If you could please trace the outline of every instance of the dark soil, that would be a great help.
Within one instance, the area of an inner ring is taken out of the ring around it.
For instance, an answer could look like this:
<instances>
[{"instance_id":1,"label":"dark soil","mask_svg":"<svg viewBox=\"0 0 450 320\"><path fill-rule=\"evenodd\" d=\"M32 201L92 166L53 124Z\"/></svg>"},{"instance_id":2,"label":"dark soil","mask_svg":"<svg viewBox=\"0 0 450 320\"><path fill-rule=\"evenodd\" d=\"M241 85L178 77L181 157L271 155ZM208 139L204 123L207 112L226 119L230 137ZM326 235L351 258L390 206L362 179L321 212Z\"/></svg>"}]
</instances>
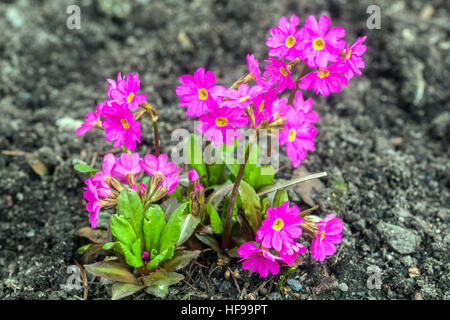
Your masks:
<instances>
[{"instance_id":1,"label":"dark soil","mask_svg":"<svg viewBox=\"0 0 450 320\"><path fill-rule=\"evenodd\" d=\"M186 118L174 90L179 76L202 66L214 71L222 84L229 85L246 71L245 54L252 51L261 61L267 54L265 43L269 30L282 15L298 14L302 23L307 15L329 14L333 24L347 28L346 40L353 41L357 36L368 35L364 76L353 79L349 87L329 98L315 98L315 110L321 115L315 149L302 164L309 172L326 171L330 175L323 181L327 189L313 197L320 205L321 216L333 210L345 221L344 238L337 255L320 264L307 257L302 266L287 276L284 289L278 293L281 274L266 280L242 270L235 259L228 268L241 274L239 279L224 277L228 266L218 266L216 255L208 251L185 271L186 280L171 288L168 299L418 299L450 299L449 222L450 188L449 157L450 115L449 94L450 80L449 1L426 1L278 1L160 0L112 1L135 5L114 11L104 4L111 1L55 1L10 0L0 3L0 150L16 152L0 155L0 299L81 299L83 291L67 289L68 268L77 258L76 249L86 242L75 235L78 229L89 224L83 204L82 191L84 176L72 170L79 160L99 165L101 158L96 152L111 150L99 132L90 132L83 137L76 137L75 129L98 102L105 99L106 79L121 73L139 72L142 87L160 113L163 151L170 152L170 133L179 126L192 130L192 121ZM89 277L88 299L107 299L110 295L109 284ZM75 2L81 7L81 30L69 30L66 26L66 8ZM366 26L367 8L372 3L381 7L381 30L369 30ZM368 266L377 266L381 271L381 289L368 289ZM48 170L43 178L35 173L23 153L35 155ZM152 144L150 124L145 122L143 144L138 151L142 153ZM293 170L284 168L281 177L292 177ZM143 293L131 297L137 299L153 298ZM300 204L300 197L291 191L292 198ZM410 273L415 266L419 276ZM281 164L289 160L284 155Z\"/></svg>"}]
</instances>

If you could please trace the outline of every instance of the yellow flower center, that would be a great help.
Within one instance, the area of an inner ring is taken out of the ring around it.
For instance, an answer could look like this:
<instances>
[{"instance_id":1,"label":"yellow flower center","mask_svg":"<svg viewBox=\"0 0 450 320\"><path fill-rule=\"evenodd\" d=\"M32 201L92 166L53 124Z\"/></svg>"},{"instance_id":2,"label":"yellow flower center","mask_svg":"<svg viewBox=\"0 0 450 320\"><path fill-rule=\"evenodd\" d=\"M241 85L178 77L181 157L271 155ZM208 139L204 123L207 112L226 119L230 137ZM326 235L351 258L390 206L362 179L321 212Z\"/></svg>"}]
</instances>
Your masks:
<instances>
[{"instance_id":1,"label":"yellow flower center","mask_svg":"<svg viewBox=\"0 0 450 320\"><path fill-rule=\"evenodd\" d=\"M325 231L322 231L320 234L320 241L322 241L324 237L325 233Z\"/></svg>"},{"instance_id":2,"label":"yellow flower center","mask_svg":"<svg viewBox=\"0 0 450 320\"><path fill-rule=\"evenodd\" d=\"M222 127L226 125L228 121L226 118L222 117L217 117L215 121L217 126Z\"/></svg>"},{"instance_id":3,"label":"yellow flower center","mask_svg":"<svg viewBox=\"0 0 450 320\"><path fill-rule=\"evenodd\" d=\"M127 99L127 103L129 103L133 100L134 96L134 93L132 92L128 95Z\"/></svg>"},{"instance_id":4,"label":"yellow flower center","mask_svg":"<svg viewBox=\"0 0 450 320\"><path fill-rule=\"evenodd\" d=\"M287 70L283 67L280 68L280 73L284 76L286 77L288 74Z\"/></svg>"},{"instance_id":5,"label":"yellow flower center","mask_svg":"<svg viewBox=\"0 0 450 320\"><path fill-rule=\"evenodd\" d=\"M127 129L131 127L130 126L126 119L121 119L121 123L123 127L123 128Z\"/></svg>"},{"instance_id":6,"label":"yellow flower center","mask_svg":"<svg viewBox=\"0 0 450 320\"><path fill-rule=\"evenodd\" d=\"M346 55L346 59L349 59L351 55L352 51L353 50L348 50L347 54Z\"/></svg>"},{"instance_id":7,"label":"yellow flower center","mask_svg":"<svg viewBox=\"0 0 450 320\"><path fill-rule=\"evenodd\" d=\"M198 96L200 100L206 100L208 97L208 93L206 89L202 88L198 90Z\"/></svg>"},{"instance_id":8,"label":"yellow flower center","mask_svg":"<svg viewBox=\"0 0 450 320\"><path fill-rule=\"evenodd\" d=\"M318 75L321 79L322 78L329 76L329 71L327 70L322 70L322 71L318 73Z\"/></svg>"},{"instance_id":9,"label":"yellow flower center","mask_svg":"<svg viewBox=\"0 0 450 320\"><path fill-rule=\"evenodd\" d=\"M289 141L291 141L291 142L295 140L296 135L296 131L293 129L292 128L289 132Z\"/></svg>"},{"instance_id":10,"label":"yellow flower center","mask_svg":"<svg viewBox=\"0 0 450 320\"><path fill-rule=\"evenodd\" d=\"M242 97L238 100L239 102L243 102L249 99L251 97L249 96L246 96Z\"/></svg>"},{"instance_id":11,"label":"yellow flower center","mask_svg":"<svg viewBox=\"0 0 450 320\"><path fill-rule=\"evenodd\" d=\"M322 50L324 48L325 44L324 40L322 38L318 38L314 40L313 45L314 49L317 50Z\"/></svg>"},{"instance_id":12,"label":"yellow flower center","mask_svg":"<svg viewBox=\"0 0 450 320\"><path fill-rule=\"evenodd\" d=\"M263 100L259 107L259 113L260 111L261 113L264 108L264 102Z\"/></svg>"},{"instance_id":13,"label":"yellow flower center","mask_svg":"<svg viewBox=\"0 0 450 320\"><path fill-rule=\"evenodd\" d=\"M283 220L280 218L278 218L278 219L274 221L272 228L277 231L278 231L283 228L284 224Z\"/></svg>"},{"instance_id":14,"label":"yellow flower center","mask_svg":"<svg viewBox=\"0 0 450 320\"><path fill-rule=\"evenodd\" d=\"M290 36L286 38L285 42L287 47L290 48L294 45L296 41L294 37L291 34Z\"/></svg>"}]
</instances>

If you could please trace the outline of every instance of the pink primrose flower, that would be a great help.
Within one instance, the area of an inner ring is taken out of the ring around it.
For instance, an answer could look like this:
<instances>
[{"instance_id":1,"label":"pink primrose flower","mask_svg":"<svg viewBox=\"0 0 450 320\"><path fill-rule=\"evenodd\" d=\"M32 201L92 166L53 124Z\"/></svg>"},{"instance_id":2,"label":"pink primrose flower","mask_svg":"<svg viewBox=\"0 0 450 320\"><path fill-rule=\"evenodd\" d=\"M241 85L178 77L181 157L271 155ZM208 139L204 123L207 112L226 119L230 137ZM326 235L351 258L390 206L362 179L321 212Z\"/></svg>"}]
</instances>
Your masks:
<instances>
[{"instance_id":1,"label":"pink primrose flower","mask_svg":"<svg viewBox=\"0 0 450 320\"><path fill-rule=\"evenodd\" d=\"M91 228L96 228L98 219L98 217L100 210L100 201L97 189L92 180L90 179L89 179L84 182L88 185L84 189L83 197L87 200L86 207L86 209L90 214L89 222L91 222Z\"/></svg>"},{"instance_id":2,"label":"pink primrose flower","mask_svg":"<svg viewBox=\"0 0 450 320\"><path fill-rule=\"evenodd\" d=\"M85 122L76 130L76 134L79 136L83 135L87 132L94 128L97 124L101 123L100 119L102 114L102 111L106 103L107 102L102 102L98 104L96 108L96 112L88 112L85 118Z\"/></svg>"},{"instance_id":3,"label":"pink primrose flower","mask_svg":"<svg viewBox=\"0 0 450 320\"><path fill-rule=\"evenodd\" d=\"M329 61L334 62L338 61L340 52L345 48L345 41L339 39L345 36L345 29L338 27L334 27L329 30L330 26L330 19L324 15L319 18L319 23L314 16L309 16L306 21L302 29L302 41L298 44L298 49L303 51L303 56L307 65L312 68L319 67L325 69Z\"/></svg>"},{"instance_id":4,"label":"pink primrose flower","mask_svg":"<svg viewBox=\"0 0 450 320\"><path fill-rule=\"evenodd\" d=\"M365 64L362 56L365 52L368 46L361 44L366 40L367 36L358 38L354 44L346 49L344 53L345 77L349 80L353 77L355 73L361 76L362 72L358 69L365 68Z\"/></svg>"},{"instance_id":5,"label":"pink primrose flower","mask_svg":"<svg viewBox=\"0 0 450 320\"><path fill-rule=\"evenodd\" d=\"M319 261L323 261L326 257L335 253L336 249L334 245L340 243L342 240L342 236L343 224L341 219L335 217L334 214L330 214L317 223L318 230L315 237L312 242L310 250L311 250L311 254L315 260Z\"/></svg>"},{"instance_id":6,"label":"pink primrose flower","mask_svg":"<svg viewBox=\"0 0 450 320\"><path fill-rule=\"evenodd\" d=\"M306 151L312 151L314 148L314 142L313 140L317 133L317 131L302 110L296 111L294 109L290 109L287 115L284 130L279 132L278 137L280 145L286 145L286 152L291 161L292 165L297 168L306 156Z\"/></svg>"},{"instance_id":7,"label":"pink primrose flower","mask_svg":"<svg viewBox=\"0 0 450 320\"><path fill-rule=\"evenodd\" d=\"M112 172L112 177L119 179L123 183L128 183L128 177L136 175L142 171L141 159L138 153L126 154L128 153L122 153L118 159L116 160L116 164Z\"/></svg>"},{"instance_id":8,"label":"pink primrose flower","mask_svg":"<svg viewBox=\"0 0 450 320\"><path fill-rule=\"evenodd\" d=\"M215 81L215 74L211 71L207 71L207 73L203 67L196 70L193 76L191 75L184 75L179 78L179 80L182 85L176 88L176 93L180 98L180 106L184 107L188 107L186 114L187 117L196 116L200 117L217 104L220 100L217 93L214 91L219 89L214 87Z\"/></svg>"},{"instance_id":9,"label":"pink primrose flower","mask_svg":"<svg viewBox=\"0 0 450 320\"><path fill-rule=\"evenodd\" d=\"M326 67L326 68L311 72L302 77L299 84L299 88L306 90L313 89L318 96L319 93L325 96L329 96L331 92L337 92L341 91L341 86L348 86L348 81L346 77L342 75L345 71L345 65L342 63L335 63Z\"/></svg>"},{"instance_id":10,"label":"pink primrose flower","mask_svg":"<svg viewBox=\"0 0 450 320\"><path fill-rule=\"evenodd\" d=\"M246 126L249 120L241 108L230 108L217 106L210 111L198 119L202 123L197 127L197 131L206 135L207 139L214 142L215 146L219 146L224 143L227 145L233 145L235 137L238 141L241 137L241 132L237 129Z\"/></svg>"},{"instance_id":11,"label":"pink primrose flower","mask_svg":"<svg viewBox=\"0 0 450 320\"><path fill-rule=\"evenodd\" d=\"M242 268L245 270L249 269L253 272L258 272L262 277L266 277L269 275L269 271L274 275L278 274L279 270L279 266L278 261L280 258L274 255L265 249L258 248L253 242L248 242L241 245L238 251L239 256L244 259L239 260L241 261L245 260L242 265Z\"/></svg>"},{"instance_id":12,"label":"pink primrose flower","mask_svg":"<svg viewBox=\"0 0 450 320\"><path fill-rule=\"evenodd\" d=\"M285 17L281 17L279 21L278 26L271 29L270 32L271 35L266 42L266 44L269 48L269 56L284 58L291 61L297 58L301 58L302 52L298 49L298 45L301 41L302 33L297 27L299 23L299 18L295 15L291 15L290 20Z\"/></svg>"},{"instance_id":13,"label":"pink primrose flower","mask_svg":"<svg viewBox=\"0 0 450 320\"><path fill-rule=\"evenodd\" d=\"M117 82L114 83L114 80L108 79L109 84L108 91L108 96L112 99L107 103L111 104L113 100L119 105L129 110L134 110L138 109L140 104L141 104L147 100L146 94L138 94L140 87L140 81L136 72L136 75L128 74L126 79L120 79L120 73L119 73Z\"/></svg>"},{"instance_id":14,"label":"pink primrose flower","mask_svg":"<svg viewBox=\"0 0 450 320\"><path fill-rule=\"evenodd\" d=\"M300 237L302 230L300 227L304 220L302 217L299 217L300 212L299 208L294 204L290 209L288 200L287 202L280 206L275 208L268 208L267 211L268 218L263 221L261 226L256 233L256 240L261 243L262 247L267 248L273 248L278 251L282 251L283 248L290 248L296 238Z\"/></svg>"},{"instance_id":15,"label":"pink primrose flower","mask_svg":"<svg viewBox=\"0 0 450 320\"><path fill-rule=\"evenodd\" d=\"M119 106L115 103L113 103L112 107L105 107L103 110L103 115L106 119L102 123L103 128L105 129L105 137L107 141L114 142L114 148L120 147L123 143L127 149L132 150L136 149L136 142L140 143L140 123L134 120L134 116L131 112L124 108Z\"/></svg>"},{"instance_id":16,"label":"pink primrose flower","mask_svg":"<svg viewBox=\"0 0 450 320\"><path fill-rule=\"evenodd\" d=\"M174 177L178 175L178 173L183 170L177 166L174 162L168 161L168 157L167 154L161 154L157 157L151 154L146 154L143 161L142 159L140 163L143 169L151 176L158 176L162 180L170 177Z\"/></svg>"},{"instance_id":17,"label":"pink primrose flower","mask_svg":"<svg viewBox=\"0 0 450 320\"><path fill-rule=\"evenodd\" d=\"M292 89L296 87L295 83L291 77L291 72L283 61L269 56L269 60L265 60L267 63L265 69L264 76L269 78L269 82L272 86L276 84L277 91L280 93L287 88L288 89Z\"/></svg>"}]
</instances>

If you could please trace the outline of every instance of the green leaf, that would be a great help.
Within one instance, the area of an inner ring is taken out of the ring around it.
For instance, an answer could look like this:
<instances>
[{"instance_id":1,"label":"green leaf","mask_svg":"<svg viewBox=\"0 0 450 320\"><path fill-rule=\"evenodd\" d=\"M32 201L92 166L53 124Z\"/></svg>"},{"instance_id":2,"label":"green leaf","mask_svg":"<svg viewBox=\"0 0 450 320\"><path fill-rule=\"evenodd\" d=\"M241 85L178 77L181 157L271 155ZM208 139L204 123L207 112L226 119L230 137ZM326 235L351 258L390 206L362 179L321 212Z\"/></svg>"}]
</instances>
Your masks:
<instances>
[{"instance_id":1,"label":"green leaf","mask_svg":"<svg viewBox=\"0 0 450 320\"><path fill-rule=\"evenodd\" d=\"M129 188L125 188L120 194L117 199L117 213L124 216L131 221L131 223L138 237L143 240L143 231L142 231L144 216L144 208L141 200L137 192Z\"/></svg>"},{"instance_id":2,"label":"green leaf","mask_svg":"<svg viewBox=\"0 0 450 320\"><path fill-rule=\"evenodd\" d=\"M252 144L254 145L250 146L250 150L247 162L244 171L244 175L243 175L245 182L249 176L252 171L253 173L258 166L259 158L259 148L257 144ZM252 186L254 184L250 182L249 182Z\"/></svg>"},{"instance_id":3,"label":"green leaf","mask_svg":"<svg viewBox=\"0 0 450 320\"><path fill-rule=\"evenodd\" d=\"M180 203L176 197L172 197L168 199L161 203L161 209L163 210L166 222L167 221L168 221L171 215L180 205Z\"/></svg>"},{"instance_id":4,"label":"green leaf","mask_svg":"<svg viewBox=\"0 0 450 320\"><path fill-rule=\"evenodd\" d=\"M170 272L163 269L159 269L159 270L147 276L141 278L147 287L145 290L148 293L160 298L165 298L168 292L168 287L184 279L184 276L178 273L174 272Z\"/></svg>"},{"instance_id":5,"label":"green leaf","mask_svg":"<svg viewBox=\"0 0 450 320\"><path fill-rule=\"evenodd\" d=\"M160 263L164 261L168 260L172 258L174 254L174 247L168 247L162 252L155 256L146 266L147 269L153 269L159 266Z\"/></svg>"},{"instance_id":6,"label":"green leaf","mask_svg":"<svg viewBox=\"0 0 450 320\"><path fill-rule=\"evenodd\" d=\"M160 206L156 205L153 205L148 208L145 215L146 217L144 220L144 224L143 228L144 238L145 251L150 252L154 249L158 249L161 234L166 224L164 214Z\"/></svg>"},{"instance_id":7,"label":"green leaf","mask_svg":"<svg viewBox=\"0 0 450 320\"><path fill-rule=\"evenodd\" d=\"M215 164L209 166L208 171L209 169L208 185L213 185L218 184L219 181L222 175L223 170L225 166L224 164L215 163Z\"/></svg>"},{"instance_id":8,"label":"green leaf","mask_svg":"<svg viewBox=\"0 0 450 320\"><path fill-rule=\"evenodd\" d=\"M162 268L168 271L175 271L183 268L188 265L191 261L197 258L201 252L200 250L193 250L195 251L187 250L176 250L174 255L171 259L167 261L162 264Z\"/></svg>"},{"instance_id":9,"label":"green leaf","mask_svg":"<svg viewBox=\"0 0 450 320\"><path fill-rule=\"evenodd\" d=\"M192 235L200 222L200 218L195 216L191 214L186 214L188 215L183 215L182 219L180 236L178 241L177 241L176 245L179 246L186 242Z\"/></svg>"},{"instance_id":10,"label":"green leaf","mask_svg":"<svg viewBox=\"0 0 450 320\"><path fill-rule=\"evenodd\" d=\"M187 139L187 140L185 147L186 161L196 170L200 177L203 176L207 176L207 170L203 159L202 150L199 146L196 139L194 134L190 134L190 135Z\"/></svg>"},{"instance_id":11,"label":"green leaf","mask_svg":"<svg viewBox=\"0 0 450 320\"><path fill-rule=\"evenodd\" d=\"M139 285L127 283L114 283L112 286L112 300L118 300L124 298L133 294L145 288L147 286L143 285Z\"/></svg>"},{"instance_id":12,"label":"green leaf","mask_svg":"<svg viewBox=\"0 0 450 320\"><path fill-rule=\"evenodd\" d=\"M269 165L264 165L266 166L262 166L256 170L258 172L258 176L254 184L253 185L254 189L257 190L263 187L268 185L273 181L275 174L275 170L273 166Z\"/></svg>"},{"instance_id":13,"label":"green leaf","mask_svg":"<svg viewBox=\"0 0 450 320\"><path fill-rule=\"evenodd\" d=\"M89 244L87 244L78 248L77 251L80 255L83 255L93 244L91 243Z\"/></svg>"},{"instance_id":14,"label":"green leaf","mask_svg":"<svg viewBox=\"0 0 450 320\"><path fill-rule=\"evenodd\" d=\"M83 173L92 172L96 172L101 170L97 170L86 164L76 164L74 167L75 170Z\"/></svg>"},{"instance_id":15,"label":"green leaf","mask_svg":"<svg viewBox=\"0 0 450 320\"><path fill-rule=\"evenodd\" d=\"M256 232L260 228L261 224L261 204L260 199L256 192L249 184L242 180L239 186L238 198L240 205L244 208L245 217L251 228Z\"/></svg>"},{"instance_id":16,"label":"green leaf","mask_svg":"<svg viewBox=\"0 0 450 320\"><path fill-rule=\"evenodd\" d=\"M138 284L138 282L136 278L129 270L125 265L117 262L111 261L103 262L98 262L93 264L85 265L84 264L84 268L93 275L102 277L110 280L127 283Z\"/></svg>"},{"instance_id":17,"label":"green leaf","mask_svg":"<svg viewBox=\"0 0 450 320\"><path fill-rule=\"evenodd\" d=\"M115 246L117 242L108 242L103 245L103 250L109 250L113 248Z\"/></svg>"},{"instance_id":18,"label":"green leaf","mask_svg":"<svg viewBox=\"0 0 450 320\"><path fill-rule=\"evenodd\" d=\"M233 188L233 184L225 184L227 185L223 185L218 188L209 196L207 200L207 204L211 204L212 205L217 209L221 201L231 192Z\"/></svg>"},{"instance_id":19,"label":"green leaf","mask_svg":"<svg viewBox=\"0 0 450 320\"><path fill-rule=\"evenodd\" d=\"M277 190L277 192L275 194L273 202L272 207L278 207L285 203L287 201L289 201L287 191L285 190Z\"/></svg>"},{"instance_id":20,"label":"green leaf","mask_svg":"<svg viewBox=\"0 0 450 320\"><path fill-rule=\"evenodd\" d=\"M222 254L219 244L215 238L209 235L203 234L195 233L195 235L201 242L210 247L219 254Z\"/></svg>"},{"instance_id":21,"label":"green leaf","mask_svg":"<svg viewBox=\"0 0 450 320\"><path fill-rule=\"evenodd\" d=\"M132 226L125 216L122 216L115 214L111 216L111 231L114 236L124 245L130 248L136 240L137 238Z\"/></svg>"},{"instance_id":22,"label":"green leaf","mask_svg":"<svg viewBox=\"0 0 450 320\"><path fill-rule=\"evenodd\" d=\"M222 234L223 232L223 227L220 216L219 215L216 209L210 204L208 204L207 207L207 211L210 217L210 220L212 231L217 234Z\"/></svg>"},{"instance_id":23,"label":"green leaf","mask_svg":"<svg viewBox=\"0 0 450 320\"><path fill-rule=\"evenodd\" d=\"M183 215L188 203L182 204L174 211L166 225L161 235L159 246L159 252L163 252L167 248L175 245L179 239L181 231L181 224Z\"/></svg>"},{"instance_id":24,"label":"green leaf","mask_svg":"<svg viewBox=\"0 0 450 320\"><path fill-rule=\"evenodd\" d=\"M124 245L123 243L119 242L119 245L121 249L122 250L126 260L126 263L131 266L138 268L144 265L142 258L142 253L140 240L138 238L137 240L130 248Z\"/></svg>"},{"instance_id":25,"label":"green leaf","mask_svg":"<svg viewBox=\"0 0 450 320\"><path fill-rule=\"evenodd\" d=\"M263 190L258 190L258 194L260 197L271 193L281 189L286 189L291 187L299 183L301 183L309 180L323 177L327 176L327 172L320 172L303 177L295 179L293 179L287 182L268 187L264 187Z\"/></svg>"}]
</instances>

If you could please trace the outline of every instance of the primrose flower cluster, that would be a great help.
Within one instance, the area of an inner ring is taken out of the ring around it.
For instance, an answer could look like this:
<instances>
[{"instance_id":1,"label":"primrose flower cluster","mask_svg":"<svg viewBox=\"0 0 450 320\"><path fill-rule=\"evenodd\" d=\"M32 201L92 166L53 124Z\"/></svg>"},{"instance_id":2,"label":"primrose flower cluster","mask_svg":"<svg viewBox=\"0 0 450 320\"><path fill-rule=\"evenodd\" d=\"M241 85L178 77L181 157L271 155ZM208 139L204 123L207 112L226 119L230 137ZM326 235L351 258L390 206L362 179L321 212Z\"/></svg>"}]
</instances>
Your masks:
<instances>
[{"instance_id":1,"label":"primrose flower cluster","mask_svg":"<svg viewBox=\"0 0 450 320\"><path fill-rule=\"evenodd\" d=\"M260 69L259 62L252 53L247 55L248 76L239 80L229 89L217 84L214 73L201 67L192 75L184 75L179 78L181 85L177 87L176 92L180 99L180 107L187 107L186 116L195 117L201 122L197 130L216 146L233 144L235 139L242 138L239 129L248 126L257 129L276 130L280 145L286 146L286 152L294 167L298 167L306 156L306 152L314 149L314 141L317 131L314 125L320 118L312 109L313 101L310 97L305 101L300 91L292 92L290 100L278 96L286 90L311 89L317 94L328 96L333 92L339 92L355 74L361 75L361 68L365 67L362 57L367 47L363 43L367 37L358 38L352 46L343 41L346 31L339 27L330 27L330 19L326 16L321 16L318 22L314 16L307 17L303 27L298 28L300 20L296 15L292 15L289 20L285 17L281 18L277 27L272 28L266 43L269 49L264 72ZM293 69L303 61L303 67L296 82L292 77ZM312 71L304 75L306 67L312 68ZM252 87L246 84L252 80L256 81Z\"/></svg>"},{"instance_id":2,"label":"primrose flower cluster","mask_svg":"<svg viewBox=\"0 0 450 320\"><path fill-rule=\"evenodd\" d=\"M174 162L169 161L166 154L155 155L147 154L142 159L138 153L131 153L136 147L136 143L140 143L140 124L138 120L143 113L148 112L150 117L154 116L153 110L150 106L145 104L147 98L145 94L139 94L140 82L137 75L128 74L126 78L119 73L116 80L107 79L108 83L107 95L109 99L98 104L95 112L88 112L85 121L76 131L77 135L82 135L95 127L105 130L105 140L114 143L113 147L122 147L125 152L117 158L111 153L104 156L102 169L86 180L83 196L87 200L86 209L90 214L89 220L92 228L96 228L99 214L101 208L108 209L117 206L117 197L123 188L123 184L138 192L144 204L155 202L167 195L173 193L180 179L181 168L178 168ZM145 173L151 177L148 186L141 181ZM139 111L131 113L141 106Z\"/></svg>"},{"instance_id":3,"label":"primrose flower cluster","mask_svg":"<svg viewBox=\"0 0 450 320\"><path fill-rule=\"evenodd\" d=\"M279 263L284 263L289 265L293 264L298 256L307 251L306 247L297 241L304 231L313 238L310 250L312 257L318 261L323 261L326 257L335 253L336 249L335 245L341 242L342 236L343 224L340 219L331 214L322 219L318 217L314 216L301 217L299 208L295 205L289 208L289 200L279 207L267 209L267 219L263 221L261 226L256 233L256 244L253 242L248 242L241 245L238 251L239 256L244 260L242 267L258 273L263 277L268 277L269 271L274 275L278 274L279 270Z\"/></svg>"}]
</instances>

